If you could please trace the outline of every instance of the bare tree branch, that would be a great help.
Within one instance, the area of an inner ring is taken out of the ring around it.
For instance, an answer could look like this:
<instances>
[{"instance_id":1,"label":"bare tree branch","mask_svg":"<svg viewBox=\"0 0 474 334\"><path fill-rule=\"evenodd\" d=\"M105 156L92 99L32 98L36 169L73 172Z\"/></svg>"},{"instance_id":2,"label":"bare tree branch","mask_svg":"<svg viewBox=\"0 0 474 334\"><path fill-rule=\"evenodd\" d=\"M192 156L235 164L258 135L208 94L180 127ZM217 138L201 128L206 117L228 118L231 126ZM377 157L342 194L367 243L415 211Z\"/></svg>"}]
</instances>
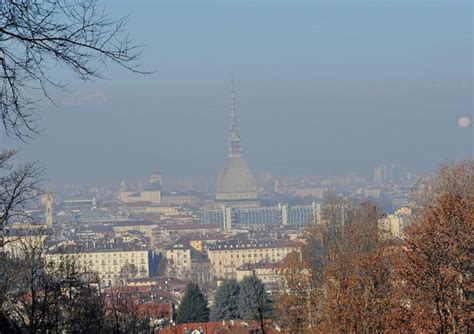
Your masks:
<instances>
[{"instance_id":1,"label":"bare tree branch","mask_svg":"<svg viewBox=\"0 0 474 334\"><path fill-rule=\"evenodd\" d=\"M138 61L141 54L141 48L133 43L129 36L123 30L128 21L128 16L114 21L105 13L105 6L99 5L97 0L3 0L0 4L0 76L1 80L0 91L0 115L6 133L23 140L40 131L35 124L36 116L34 109L36 102L29 97L33 90L40 90L46 98L52 100L48 92L49 88L63 88L64 84L53 79L48 73L52 67L65 66L83 80L103 77L99 69L109 61L135 73L147 74L152 72L143 71Z\"/></svg>"}]
</instances>

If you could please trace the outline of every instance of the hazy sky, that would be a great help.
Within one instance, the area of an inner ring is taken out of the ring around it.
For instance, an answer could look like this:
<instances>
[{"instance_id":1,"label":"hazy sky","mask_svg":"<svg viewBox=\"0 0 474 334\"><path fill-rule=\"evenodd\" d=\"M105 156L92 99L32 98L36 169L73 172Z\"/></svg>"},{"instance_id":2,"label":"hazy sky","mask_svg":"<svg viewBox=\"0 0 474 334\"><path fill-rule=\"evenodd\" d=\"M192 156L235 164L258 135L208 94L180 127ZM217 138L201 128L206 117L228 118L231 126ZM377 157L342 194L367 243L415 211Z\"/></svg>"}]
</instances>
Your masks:
<instances>
[{"instance_id":1,"label":"hazy sky","mask_svg":"<svg viewBox=\"0 0 474 334\"><path fill-rule=\"evenodd\" d=\"M231 73L235 76L238 104L238 119L245 157L254 173L269 171L277 175L323 175L370 171L375 164L397 162L421 171L432 169L438 162L473 157L473 130L457 127L457 118L473 113L472 1L216 1L108 1L108 8L113 17L131 14L128 29L138 44L146 45L142 61L146 69L158 70L156 74L145 77L128 73L114 66L103 70L108 79L85 84L59 69L54 74L59 79L69 81L69 93L54 92L61 107L45 105L40 124L46 133L27 145L20 145L22 157L43 161L51 182L118 184L122 180L146 179L155 170L160 169L164 176L216 176L224 161L230 104L229 85Z\"/></svg>"}]
</instances>

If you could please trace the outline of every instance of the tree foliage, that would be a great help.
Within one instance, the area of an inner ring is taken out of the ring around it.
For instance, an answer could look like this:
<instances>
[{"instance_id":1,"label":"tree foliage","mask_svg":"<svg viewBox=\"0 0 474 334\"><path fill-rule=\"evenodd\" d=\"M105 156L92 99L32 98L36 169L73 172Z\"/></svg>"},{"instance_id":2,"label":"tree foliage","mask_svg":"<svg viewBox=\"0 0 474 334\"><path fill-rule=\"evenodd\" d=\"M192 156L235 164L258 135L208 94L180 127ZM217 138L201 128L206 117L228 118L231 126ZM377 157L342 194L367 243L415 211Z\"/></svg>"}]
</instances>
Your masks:
<instances>
[{"instance_id":1,"label":"tree foliage","mask_svg":"<svg viewBox=\"0 0 474 334\"><path fill-rule=\"evenodd\" d=\"M208 301L204 294L200 290L198 285L194 283L188 283L184 296L181 301L178 311L177 318L177 323L186 323L201 322L205 322L209 321L209 312Z\"/></svg>"},{"instance_id":2,"label":"tree foliage","mask_svg":"<svg viewBox=\"0 0 474 334\"><path fill-rule=\"evenodd\" d=\"M316 272L299 253L290 253L283 261L285 269L281 274L284 282L285 282L284 289L277 298L275 305L275 312L278 316L278 318L290 333L304 333L305 329L314 328L312 323L314 319L310 314L315 314L314 309L317 305L312 302L317 299L317 286L318 277L312 274Z\"/></svg>"},{"instance_id":3,"label":"tree foliage","mask_svg":"<svg viewBox=\"0 0 474 334\"><path fill-rule=\"evenodd\" d=\"M287 270L284 274L286 289L277 302L278 313L287 329L292 333L373 333L388 332L419 333L466 333L472 331L473 288L472 277L473 268L474 220L474 162L468 161L455 165L442 165L435 175L422 180L416 190L419 200L414 212L414 223L405 230L405 240L388 240L380 236L377 222L382 215L373 204L354 205L342 223L333 215L327 215L321 224L311 224L308 229L301 259L293 258L287 265Z\"/></svg>"},{"instance_id":4,"label":"tree foliage","mask_svg":"<svg viewBox=\"0 0 474 334\"><path fill-rule=\"evenodd\" d=\"M424 187L422 205L415 217L416 222L406 232L406 241L399 267L400 279L405 282L404 289L405 297L409 302L408 310L410 314L408 320L411 328L415 328L425 332L450 333L466 333L472 331L472 318L474 286L473 282L474 208L474 161L466 161L457 165L442 165L432 179L425 183L430 187Z\"/></svg>"},{"instance_id":5,"label":"tree foliage","mask_svg":"<svg viewBox=\"0 0 474 334\"><path fill-rule=\"evenodd\" d=\"M216 292L211 310L211 320L215 321L226 320L239 319L239 311L238 307L240 290L238 282L234 279L230 279L224 281L221 286L220 285Z\"/></svg>"},{"instance_id":6,"label":"tree foliage","mask_svg":"<svg viewBox=\"0 0 474 334\"><path fill-rule=\"evenodd\" d=\"M245 320L253 320L262 321L272 317L272 310L271 303L264 286L260 279L259 280L255 275L247 276L240 282L239 305L239 313L241 318Z\"/></svg>"},{"instance_id":7,"label":"tree foliage","mask_svg":"<svg viewBox=\"0 0 474 334\"><path fill-rule=\"evenodd\" d=\"M391 266L386 245L379 237L377 221L382 216L374 204L362 204L357 209L352 219L337 232L334 240L329 247L328 260L323 272L322 293L320 299L322 312L318 315L318 327L325 332L362 332L371 333L387 331L385 318L386 312L390 310L389 305L391 289Z\"/></svg>"}]
</instances>

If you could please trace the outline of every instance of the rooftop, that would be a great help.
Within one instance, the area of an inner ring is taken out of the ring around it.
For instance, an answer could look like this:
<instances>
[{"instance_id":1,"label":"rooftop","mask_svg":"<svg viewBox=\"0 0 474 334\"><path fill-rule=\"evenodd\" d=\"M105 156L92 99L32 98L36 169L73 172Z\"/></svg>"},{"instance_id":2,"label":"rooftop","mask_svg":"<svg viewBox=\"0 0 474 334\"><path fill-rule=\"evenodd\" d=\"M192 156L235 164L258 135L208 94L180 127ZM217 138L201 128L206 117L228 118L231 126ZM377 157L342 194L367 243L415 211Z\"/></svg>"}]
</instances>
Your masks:
<instances>
[{"instance_id":1,"label":"rooftop","mask_svg":"<svg viewBox=\"0 0 474 334\"><path fill-rule=\"evenodd\" d=\"M292 241L283 240L269 241L260 241L248 240L244 241L234 240L227 240L229 241L218 242L215 244L209 246L209 250L217 250L236 249L240 249L271 248L280 248L293 247L297 247L298 245Z\"/></svg>"},{"instance_id":2,"label":"rooftop","mask_svg":"<svg viewBox=\"0 0 474 334\"><path fill-rule=\"evenodd\" d=\"M95 242L77 242L59 246L54 249L49 252L51 253L56 254L67 253L65 254L82 253L90 253L109 252L142 251L147 251L148 247L146 243L134 242L125 242L120 238L116 238L114 239L100 239Z\"/></svg>"}]
</instances>

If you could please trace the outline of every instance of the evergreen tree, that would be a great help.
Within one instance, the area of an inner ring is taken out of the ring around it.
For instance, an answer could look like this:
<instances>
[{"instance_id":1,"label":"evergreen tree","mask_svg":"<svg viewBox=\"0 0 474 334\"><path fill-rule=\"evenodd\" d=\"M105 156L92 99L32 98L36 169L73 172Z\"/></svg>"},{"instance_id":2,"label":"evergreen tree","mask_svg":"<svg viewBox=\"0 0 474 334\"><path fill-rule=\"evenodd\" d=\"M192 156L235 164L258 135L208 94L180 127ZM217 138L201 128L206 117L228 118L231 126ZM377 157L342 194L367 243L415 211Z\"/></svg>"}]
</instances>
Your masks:
<instances>
[{"instance_id":1,"label":"evergreen tree","mask_svg":"<svg viewBox=\"0 0 474 334\"><path fill-rule=\"evenodd\" d=\"M209 321L209 310L207 298L205 296L200 290L197 284L193 283L189 283L186 289L185 294L182 300L178 311L177 318L177 323L186 323L201 322L205 322Z\"/></svg>"},{"instance_id":2,"label":"evergreen tree","mask_svg":"<svg viewBox=\"0 0 474 334\"><path fill-rule=\"evenodd\" d=\"M242 319L249 320L256 320L263 324L264 320L270 318L272 314L272 307L271 302L265 290L263 283L254 275L245 277L240 284L239 302L238 304L239 314Z\"/></svg>"},{"instance_id":3,"label":"evergreen tree","mask_svg":"<svg viewBox=\"0 0 474 334\"><path fill-rule=\"evenodd\" d=\"M211 320L215 321L226 320L239 319L239 314L238 305L240 289L238 283L234 278L229 280L225 280L222 284L217 290L214 298L214 302L211 311Z\"/></svg>"}]
</instances>

